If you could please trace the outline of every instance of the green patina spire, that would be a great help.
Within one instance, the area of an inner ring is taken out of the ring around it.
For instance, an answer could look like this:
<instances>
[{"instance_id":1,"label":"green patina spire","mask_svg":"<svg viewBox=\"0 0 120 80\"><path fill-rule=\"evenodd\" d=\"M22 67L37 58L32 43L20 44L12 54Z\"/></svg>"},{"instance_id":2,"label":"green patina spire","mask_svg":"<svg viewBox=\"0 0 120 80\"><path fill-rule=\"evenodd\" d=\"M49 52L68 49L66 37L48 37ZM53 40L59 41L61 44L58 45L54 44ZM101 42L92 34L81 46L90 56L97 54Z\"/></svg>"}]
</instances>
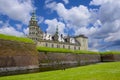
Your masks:
<instances>
[{"instance_id":1,"label":"green patina spire","mask_svg":"<svg viewBox=\"0 0 120 80\"><path fill-rule=\"evenodd\" d=\"M33 10L31 20L36 21L37 21L36 18L35 10Z\"/></svg>"},{"instance_id":2,"label":"green patina spire","mask_svg":"<svg viewBox=\"0 0 120 80\"><path fill-rule=\"evenodd\" d=\"M58 25L56 29L56 34L58 34Z\"/></svg>"},{"instance_id":3,"label":"green patina spire","mask_svg":"<svg viewBox=\"0 0 120 80\"><path fill-rule=\"evenodd\" d=\"M56 31L55 35L58 35L58 26L57 24Z\"/></svg>"}]
</instances>

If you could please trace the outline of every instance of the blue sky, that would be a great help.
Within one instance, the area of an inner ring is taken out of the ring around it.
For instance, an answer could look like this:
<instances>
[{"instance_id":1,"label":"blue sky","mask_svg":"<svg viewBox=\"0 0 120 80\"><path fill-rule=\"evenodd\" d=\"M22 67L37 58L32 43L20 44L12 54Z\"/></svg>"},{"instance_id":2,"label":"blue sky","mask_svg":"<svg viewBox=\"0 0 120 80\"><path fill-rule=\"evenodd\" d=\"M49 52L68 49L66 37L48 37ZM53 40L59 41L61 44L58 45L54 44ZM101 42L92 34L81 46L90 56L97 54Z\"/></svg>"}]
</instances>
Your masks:
<instances>
[{"instance_id":1,"label":"blue sky","mask_svg":"<svg viewBox=\"0 0 120 80\"><path fill-rule=\"evenodd\" d=\"M31 14L34 9L36 10L36 14L39 26L44 32L46 31L50 34L54 34L57 26L58 25L60 35L61 34L75 36L81 34L82 34L86 35L89 39L89 50L98 51L99 51L120 50L120 4L120 0L115 0L117 1L111 0L7 0L9 1L4 0L0 0L0 33L18 36L23 36L27 35L29 30L28 26L30 18L31 18Z\"/></svg>"}]
</instances>

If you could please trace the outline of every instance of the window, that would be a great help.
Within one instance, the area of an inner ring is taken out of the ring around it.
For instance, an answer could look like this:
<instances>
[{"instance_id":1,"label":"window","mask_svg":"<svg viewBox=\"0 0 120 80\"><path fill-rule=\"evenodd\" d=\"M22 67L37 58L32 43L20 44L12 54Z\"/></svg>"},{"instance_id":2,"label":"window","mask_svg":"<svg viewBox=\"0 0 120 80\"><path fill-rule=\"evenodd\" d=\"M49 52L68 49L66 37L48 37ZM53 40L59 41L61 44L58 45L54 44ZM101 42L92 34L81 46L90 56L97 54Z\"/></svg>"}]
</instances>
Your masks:
<instances>
[{"instance_id":1,"label":"window","mask_svg":"<svg viewBox=\"0 0 120 80\"><path fill-rule=\"evenodd\" d=\"M64 48L65 48L64 44L63 47Z\"/></svg>"},{"instance_id":2,"label":"window","mask_svg":"<svg viewBox=\"0 0 120 80\"><path fill-rule=\"evenodd\" d=\"M57 43L57 48L59 48L59 45Z\"/></svg>"},{"instance_id":3,"label":"window","mask_svg":"<svg viewBox=\"0 0 120 80\"><path fill-rule=\"evenodd\" d=\"M77 48L80 50L80 47Z\"/></svg>"},{"instance_id":4,"label":"window","mask_svg":"<svg viewBox=\"0 0 120 80\"><path fill-rule=\"evenodd\" d=\"M54 44L52 44L52 47L54 47Z\"/></svg>"},{"instance_id":5,"label":"window","mask_svg":"<svg viewBox=\"0 0 120 80\"><path fill-rule=\"evenodd\" d=\"M48 46L47 42L46 44L46 48Z\"/></svg>"},{"instance_id":6,"label":"window","mask_svg":"<svg viewBox=\"0 0 120 80\"><path fill-rule=\"evenodd\" d=\"M70 46L68 46L68 49L70 49Z\"/></svg>"},{"instance_id":7,"label":"window","mask_svg":"<svg viewBox=\"0 0 120 80\"><path fill-rule=\"evenodd\" d=\"M76 50L76 46L74 46L74 50Z\"/></svg>"}]
</instances>

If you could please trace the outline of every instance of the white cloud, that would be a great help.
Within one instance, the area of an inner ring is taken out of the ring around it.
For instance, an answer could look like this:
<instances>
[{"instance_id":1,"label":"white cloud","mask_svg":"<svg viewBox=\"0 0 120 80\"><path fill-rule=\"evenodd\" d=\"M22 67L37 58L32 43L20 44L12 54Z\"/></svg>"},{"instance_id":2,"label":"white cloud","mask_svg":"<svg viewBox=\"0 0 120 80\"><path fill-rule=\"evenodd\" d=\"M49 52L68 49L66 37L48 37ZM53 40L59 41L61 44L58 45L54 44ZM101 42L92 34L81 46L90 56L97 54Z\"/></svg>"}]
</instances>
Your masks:
<instances>
[{"instance_id":1,"label":"white cloud","mask_svg":"<svg viewBox=\"0 0 120 80\"><path fill-rule=\"evenodd\" d=\"M115 1L113 0L92 0L90 3L90 5L100 5L110 2ZM118 0L116 0L116 1L117 1Z\"/></svg>"},{"instance_id":2,"label":"white cloud","mask_svg":"<svg viewBox=\"0 0 120 80\"><path fill-rule=\"evenodd\" d=\"M16 30L14 27L9 24L9 21L5 21L7 22L3 23L2 27L0 29L0 33L9 35L20 36L24 36L24 33Z\"/></svg>"},{"instance_id":3,"label":"white cloud","mask_svg":"<svg viewBox=\"0 0 120 80\"><path fill-rule=\"evenodd\" d=\"M24 28L23 31L24 34L27 35L28 35L29 31L29 28Z\"/></svg>"},{"instance_id":4,"label":"white cloud","mask_svg":"<svg viewBox=\"0 0 120 80\"><path fill-rule=\"evenodd\" d=\"M44 17L40 16L38 16L38 24L42 23L44 21Z\"/></svg>"},{"instance_id":5,"label":"white cloud","mask_svg":"<svg viewBox=\"0 0 120 80\"><path fill-rule=\"evenodd\" d=\"M61 22L60 23L57 19L53 19L51 20L47 19L46 21L45 19L45 24L47 24L48 25L47 32L51 34L54 34L56 31L57 25L58 27L58 29L60 34L64 34L65 24Z\"/></svg>"},{"instance_id":6,"label":"white cloud","mask_svg":"<svg viewBox=\"0 0 120 80\"><path fill-rule=\"evenodd\" d=\"M56 8L57 3L52 1L53 0L47 0L45 3L45 7L47 8L51 8L49 9L54 10L55 6Z\"/></svg>"},{"instance_id":7,"label":"white cloud","mask_svg":"<svg viewBox=\"0 0 120 80\"><path fill-rule=\"evenodd\" d=\"M0 24L3 24L3 21L0 21Z\"/></svg>"},{"instance_id":8,"label":"white cloud","mask_svg":"<svg viewBox=\"0 0 120 80\"><path fill-rule=\"evenodd\" d=\"M70 9L66 9L64 5L62 3L58 3L56 7L55 8L56 11L59 16L59 17L63 18L63 19L66 23L68 26L66 26L75 30L79 29L78 28L87 26L88 22L89 24L90 13L87 7L86 7L82 5L81 5L77 7L78 6L73 7Z\"/></svg>"},{"instance_id":9,"label":"white cloud","mask_svg":"<svg viewBox=\"0 0 120 80\"><path fill-rule=\"evenodd\" d=\"M7 27L0 28L0 33L5 34L17 36L24 36L24 34L23 33L18 31L14 28L11 26Z\"/></svg>"},{"instance_id":10,"label":"white cloud","mask_svg":"<svg viewBox=\"0 0 120 80\"><path fill-rule=\"evenodd\" d=\"M22 25L20 24L16 24L17 29L20 30L22 29Z\"/></svg>"},{"instance_id":11,"label":"white cloud","mask_svg":"<svg viewBox=\"0 0 120 80\"><path fill-rule=\"evenodd\" d=\"M68 4L69 2L69 0L63 0L65 4Z\"/></svg>"},{"instance_id":12,"label":"white cloud","mask_svg":"<svg viewBox=\"0 0 120 80\"><path fill-rule=\"evenodd\" d=\"M30 0L10 0L6 1L4 0L0 0L0 12L1 14L9 16L11 19L17 20L23 22L24 24L28 24L28 22L30 18L30 13L32 12L33 8L32 1Z\"/></svg>"}]
</instances>

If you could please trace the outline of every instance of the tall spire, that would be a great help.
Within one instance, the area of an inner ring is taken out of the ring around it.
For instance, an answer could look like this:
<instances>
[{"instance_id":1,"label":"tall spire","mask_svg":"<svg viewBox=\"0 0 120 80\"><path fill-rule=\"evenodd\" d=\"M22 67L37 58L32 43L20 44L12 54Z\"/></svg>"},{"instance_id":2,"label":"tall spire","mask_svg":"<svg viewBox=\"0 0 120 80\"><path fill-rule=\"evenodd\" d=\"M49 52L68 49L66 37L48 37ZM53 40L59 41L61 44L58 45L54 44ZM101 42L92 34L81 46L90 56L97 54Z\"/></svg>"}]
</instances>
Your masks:
<instances>
[{"instance_id":1,"label":"tall spire","mask_svg":"<svg viewBox=\"0 0 120 80\"><path fill-rule=\"evenodd\" d=\"M35 10L33 10L31 20L36 21L37 21L36 17Z\"/></svg>"},{"instance_id":2,"label":"tall spire","mask_svg":"<svg viewBox=\"0 0 120 80\"><path fill-rule=\"evenodd\" d=\"M57 24L56 33L58 36L58 26Z\"/></svg>"}]
</instances>

